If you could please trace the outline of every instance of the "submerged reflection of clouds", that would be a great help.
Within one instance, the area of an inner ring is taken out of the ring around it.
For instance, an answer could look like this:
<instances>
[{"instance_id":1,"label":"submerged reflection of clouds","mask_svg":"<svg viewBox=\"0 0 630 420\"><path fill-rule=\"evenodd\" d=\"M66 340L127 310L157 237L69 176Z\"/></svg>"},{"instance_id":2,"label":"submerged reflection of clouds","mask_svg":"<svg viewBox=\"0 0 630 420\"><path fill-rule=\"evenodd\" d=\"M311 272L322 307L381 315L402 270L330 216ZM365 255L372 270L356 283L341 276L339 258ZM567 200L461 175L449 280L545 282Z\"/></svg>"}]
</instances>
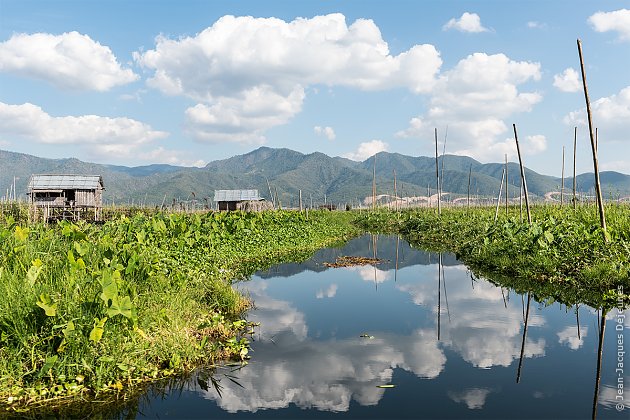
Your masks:
<instances>
[{"instance_id":1,"label":"submerged reflection of clouds","mask_svg":"<svg viewBox=\"0 0 630 420\"><path fill-rule=\"evenodd\" d=\"M448 394L449 398L458 403L464 403L470 409L480 409L484 406L487 396L491 393L491 389L479 388L473 388L465 391L459 392L449 391Z\"/></svg>"},{"instance_id":2,"label":"submerged reflection of clouds","mask_svg":"<svg viewBox=\"0 0 630 420\"><path fill-rule=\"evenodd\" d=\"M521 339L523 320L523 310L520 300L507 302L506 292L486 281L476 281L473 288L463 276L461 267L444 267L448 300L448 311L452 315L449 320L446 315L446 295L442 286L441 292L442 327L444 343L459 353L462 358L476 367L487 368L494 366L509 366L520 354ZM438 277L436 264L433 277L429 281L409 283L402 282L396 288L410 294L414 303L433 308L438 308ZM540 356L545 354L545 342L543 338L534 341L527 336L524 357ZM529 327L543 326L545 321L542 316L530 313Z\"/></svg>"},{"instance_id":3,"label":"submerged reflection of clouds","mask_svg":"<svg viewBox=\"0 0 630 420\"><path fill-rule=\"evenodd\" d=\"M347 411L352 400L364 406L375 405L380 401L385 390L377 386L391 381L394 368L401 368L423 378L435 378L441 373L446 362L446 357L433 338L433 331L417 330L406 336L387 333L368 338L353 337L348 339L319 341L308 339L306 335L307 328L303 315L287 302L270 298L265 292L265 285L251 284L250 294L256 303L256 321L261 322L263 332L254 348L252 363L238 372L238 381L243 387L225 386L220 399L214 391L202 391L206 398L212 399L225 410L232 412L286 407L292 404L302 408L314 408L331 411Z\"/></svg>"},{"instance_id":4,"label":"submerged reflection of clouds","mask_svg":"<svg viewBox=\"0 0 630 420\"><path fill-rule=\"evenodd\" d=\"M578 335L577 326L567 326L561 331L557 333L558 338L560 344L567 344L572 350L576 350L580 348L584 343L584 339L587 335L588 329L586 326L581 326L579 330L579 338Z\"/></svg>"},{"instance_id":5,"label":"submerged reflection of clouds","mask_svg":"<svg viewBox=\"0 0 630 420\"><path fill-rule=\"evenodd\" d=\"M321 289L320 288L316 294L316 299L321 299L325 297L327 298L331 298L335 296L338 288L337 284L332 283L326 290Z\"/></svg>"},{"instance_id":6,"label":"submerged reflection of clouds","mask_svg":"<svg viewBox=\"0 0 630 420\"><path fill-rule=\"evenodd\" d=\"M346 270L353 271L358 273L362 280L370 282L382 283L389 280L393 278L391 271L381 270L371 265L364 265L366 266L347 267Z\"/></svg>"}]
</instances>

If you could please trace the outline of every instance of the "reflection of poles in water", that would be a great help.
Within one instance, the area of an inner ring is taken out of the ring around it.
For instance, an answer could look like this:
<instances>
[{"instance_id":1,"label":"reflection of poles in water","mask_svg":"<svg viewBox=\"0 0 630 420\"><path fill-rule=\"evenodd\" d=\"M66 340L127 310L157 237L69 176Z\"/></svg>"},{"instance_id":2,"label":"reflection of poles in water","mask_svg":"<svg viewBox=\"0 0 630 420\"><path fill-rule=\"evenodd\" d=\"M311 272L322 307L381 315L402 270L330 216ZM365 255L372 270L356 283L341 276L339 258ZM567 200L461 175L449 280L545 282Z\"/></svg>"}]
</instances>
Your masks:
<instances>
[{"instance_id":1,"label":"reflection of poles in water","mask_svg":"<svg viewBox=\"0 0 630 420\"><path fill-rule=\"evenodd\" d=\"M525 321L525 307L524 298L522 294L521 295L522 311L522 315L524 323Z\"/></svg>"},{"instance_id":2,"label":"reflection of poles in water","mask_svg":"<svg viewBox=\"0 0 630 420\"><path fill-rule=\"evenodd\" d=\"M395 283L397 280L398 260L399 256L399 243L400 237L398 234L397 238L396 247L396 252L395 271Z\"/></svg>"},{"instance_id":3,"label":"reflection of poles in water","mask_svg":"<svg viewBox=\"0 0 630 420\"><path fill-rule=\"evenodd\" d=\"M601 322L601 327L599 330L598 355L597 361L596 374L595 387L593 403L592 415L592 419L595 419L597 415L598 398L599 392L601 369L603 349L603 345L605 330L606 316L607 312L602 309Z\"/></svg>"},{"instance_id":4,"label":"reflection of poles in water","mask_svg":"<svg viewBox=\"0 0 630 420\"><path fill-rule=\"evenodd\" d=\"M519 365L518 366L516 382L519 383L520 381L522 365L523 361L525 344L527 331L529 313L530 309L530 305L531 297L530 293L528 293L527 308L525 317L521 348L520 355Z\"/></svg>"},{"instance_id":5,"label":"reflection of poles in water","mask_svg":"<svg viewBox=\"0 0 630 420\"><path fill-rule=\"evenodd\" d=\"M439 256L438 267L438 300L437 323L437 336L438 342L440 339L440 335L441 327L440 323L441 309L441 273L442 259L442 255L440 252Z\"/></svg>"},{"instance_id":6,"label":"reflection of poles in water","mask_svg":"<svg viewBox=\"0 0 630 420\"><path fill-rule=\"evenodd\" d=\"M441 259L440 258L440 263L442 275L442 281L444 289L446 306L447 307L447 311L449 322L449 324L451 320L447 294L446 283L444 270L444 266Z\"/></svg>"},{"instance_id":7,"label":"reflection of poles in water","mask_svg":"<svg viewBox=\"0 0 630 420\"><path fill-rule=\"evenodd\" d=\"M500 288L501 290L504 303L504 306L507 310L507 303L505 295L502 287Z\"/></svg>"},{"instance_id":8,"label":"reflection of poles in water","mask_svg":"<svg viewBox=\"0 0 630 420\"><path fill-rule=\"evenodd\" d=\"M577 331L578 339L581 340L581 335L579 319L579 305L576 305L576 313Z\"/></svg>"},{"instance_id":9,"label":"reflection of poles in water","mask_svg":"<svg viewBox=\"0 0 630 420\"><path fill-rule=\"evenodd\" d=\"M377 235L372 235L372 239L373 243L372 245L373 253L374 264L373 262L374 273L374 277L375 289L378 290L377 273L376 263L377 255Z\"/></svg>"},{"instance_id":10,"label":"reflection of poles in water","mask_svg":"<svg viewBox=\"0 0 630 420\"><path fill-rule=\"evenodd\" d=\"M600 326L600 311L598 308L597 313L597 325L598 331L599 331L601 327Z\"/></svg>"}]
</instances>

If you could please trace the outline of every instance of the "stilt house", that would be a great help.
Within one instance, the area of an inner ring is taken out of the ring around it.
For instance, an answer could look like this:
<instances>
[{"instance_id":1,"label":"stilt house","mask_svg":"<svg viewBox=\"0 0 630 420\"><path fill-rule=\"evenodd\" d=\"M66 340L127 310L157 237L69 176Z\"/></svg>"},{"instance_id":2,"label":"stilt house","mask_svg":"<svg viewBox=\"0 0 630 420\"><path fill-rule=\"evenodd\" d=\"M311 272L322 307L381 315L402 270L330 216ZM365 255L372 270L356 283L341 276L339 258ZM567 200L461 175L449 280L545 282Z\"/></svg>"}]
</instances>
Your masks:
<instances>
[{"instance_id":1,"label":"stilt house","mask_svg":"<svg viewBox=\"0 0 630 420\"><path fill-rule=\"evenodd\" d=\"M217 204L219 211L247 210L253 207L260 207L251 205L265 200L259 196L258 190L254 189L252 190L215 190L214 199Z\"/></svg>"},{"instance_id":2,"label":"stilt house","mask_svg":"<svg viewBox=\"0 0 630 420\"><path fill-rule=\"evenodd\" d=\"M44 220L59 219L67 219L76 220L87 217L92 218L96 221L100 220L100 215L102 207L102 193L104 189L103 179L100 175L46 174L35 174L30 177L28 188L28 193L31 205L34 211L43 213Z\"/></svg>"}]
</instances>

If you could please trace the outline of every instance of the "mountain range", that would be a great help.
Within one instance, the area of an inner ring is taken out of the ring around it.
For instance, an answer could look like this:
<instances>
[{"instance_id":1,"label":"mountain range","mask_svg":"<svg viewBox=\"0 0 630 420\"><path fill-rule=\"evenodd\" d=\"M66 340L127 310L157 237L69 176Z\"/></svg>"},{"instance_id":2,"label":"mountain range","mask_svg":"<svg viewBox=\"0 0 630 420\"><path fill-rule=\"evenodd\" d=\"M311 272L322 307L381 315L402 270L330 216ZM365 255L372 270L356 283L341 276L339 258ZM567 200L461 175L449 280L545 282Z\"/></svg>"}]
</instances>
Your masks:
<instances>
[{"instance_id":1,"label":"mountain range","mask_svg":"<svg viewBox=\"0 0 630 420\"><path fill-rule=\"evenodd\" d=\"M372 196L373 171L375 171L377 194L394 194L394 170L398 196L424 196L435 193L435 158L415 157L395 153L381 152L361 163L339 157L331 157L319 152L305 154L288 149L261 147L248 153L208 163L204 168L181 167L163 164L134 167L107 165L84 162L77 159L51 159L0 150L0 198L5 196L15 181L17 196L25 197L30 176L37 173L99 174L103 177L106 190L104 194L105 203L158 205L162 203L169 204L175 201L212 200L215 189L258 189L261 195L267 199L276 194L283 205L297 205L298 190L301 190L304 204L322 204L325 200L330 203L356 203ZM490 197L499 193L504 163L481 163L467 156L445 155L439 158L438 163L443 170L443 191L453 197L467 195L469 171L471 175L471 194ZM630 175L605 170L599 174L606 200L630 195ZM561 178L541 174L526 168L525 172L528 189L533 198L544 197L546 193L560 190ZM519 195L520 172L518 163L510 162L508 166L509 195L513 197ZM593 189L594 177L592 173L577 175L577 191L588 194ZM572 176L565 179L565 192L572 192Z\"/></svg>"}]
</instances>

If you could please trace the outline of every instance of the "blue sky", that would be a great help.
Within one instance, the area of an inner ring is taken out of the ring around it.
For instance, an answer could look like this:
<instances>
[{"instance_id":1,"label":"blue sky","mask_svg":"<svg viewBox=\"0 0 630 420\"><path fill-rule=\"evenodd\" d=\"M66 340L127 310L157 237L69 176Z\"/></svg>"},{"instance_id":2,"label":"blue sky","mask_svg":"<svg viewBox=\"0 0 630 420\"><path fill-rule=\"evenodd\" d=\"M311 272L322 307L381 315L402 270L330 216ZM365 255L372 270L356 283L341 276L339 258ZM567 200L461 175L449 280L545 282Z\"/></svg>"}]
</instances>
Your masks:
<instances>
[{"instance_id":1,"label":"blue sky","mask_svg":"<svg viewBox=\"0 0 630 420\"><path fill-rule=\"evenodd\" d=\"M381 150L418 156L434 154L433 131L436 126L442 142L448 127L447 153L467 154L483 162L502 161L504 154L517 161L511 124L516 123L526 166L545 174L560 175L562 146L566 146L567 176L570 172L574 126L578 126L578 173L593 170L576 41L582 39L589 90L599 134L600 168L630 173L630 4L626 1L68 1L0 1L0 149L56 158L73 157L94 162L136 166L157 163L198 166L266 145L362 160Z\"/></svg>"}]
</instances>

